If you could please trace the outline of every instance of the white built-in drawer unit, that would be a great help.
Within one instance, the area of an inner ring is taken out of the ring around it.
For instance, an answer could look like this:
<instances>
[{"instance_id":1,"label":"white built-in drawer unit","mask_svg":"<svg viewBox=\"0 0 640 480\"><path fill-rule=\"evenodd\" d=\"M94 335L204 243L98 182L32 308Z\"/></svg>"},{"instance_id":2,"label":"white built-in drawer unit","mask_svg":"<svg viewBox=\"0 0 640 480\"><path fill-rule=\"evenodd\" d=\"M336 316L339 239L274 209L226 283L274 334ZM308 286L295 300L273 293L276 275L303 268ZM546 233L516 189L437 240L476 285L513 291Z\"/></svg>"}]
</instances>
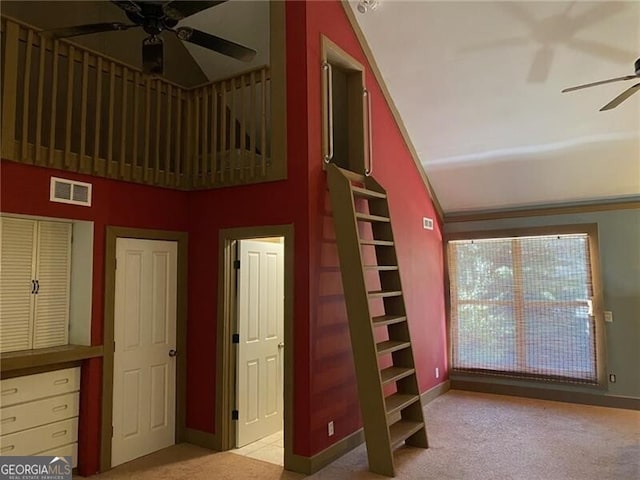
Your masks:
<instances>
[{"instance_id":1,"label":"white built-in drawer unit","mask_svg":"<svg viewBox=\"0 0 640 480\"><path fill-rule=\"evenodd\" d=\"M77 437L79 408L80 368L76 367L31 375L0 380L0 455L39 455L72 456L74 468L77 463Z\"/></svg>"}]
</instances>

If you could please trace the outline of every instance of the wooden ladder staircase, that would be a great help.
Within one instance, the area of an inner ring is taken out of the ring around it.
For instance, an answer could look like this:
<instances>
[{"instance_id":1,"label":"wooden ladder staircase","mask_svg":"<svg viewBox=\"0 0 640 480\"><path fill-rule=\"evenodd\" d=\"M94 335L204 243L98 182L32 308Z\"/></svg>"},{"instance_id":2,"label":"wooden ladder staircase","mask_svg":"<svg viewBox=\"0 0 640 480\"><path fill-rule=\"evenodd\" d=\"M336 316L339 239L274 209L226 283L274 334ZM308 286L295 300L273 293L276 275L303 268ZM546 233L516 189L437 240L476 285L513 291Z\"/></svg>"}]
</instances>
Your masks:
<instances>
[{"instance_id":1,"label":"wooden ladder staircase","mask_svg":"<svg viewBox=\"0 0 640 480\"><path fill-rule=\"evenodd\" d=\"M370 471L387 476L394 476L393 449L404 442L408 445L427 448L428 442L400 278L386 193L374 179L342 169L332 164L327 166L329 187L342 275L358 389ZM370 290L366 283L371 283L371 271L378 273L381 290ZM366 249L375 249L376 264L365 264ZM382 299L384 314L379 316L372 316L376 299ZM380 360L391 356L391 366L380 367ZM394 383L397 391L385 397L385 390ZM365 222L371 225L371 234L366 230ZM377 343L376 338L389 338Z\"/></svg>"}]
</instances>

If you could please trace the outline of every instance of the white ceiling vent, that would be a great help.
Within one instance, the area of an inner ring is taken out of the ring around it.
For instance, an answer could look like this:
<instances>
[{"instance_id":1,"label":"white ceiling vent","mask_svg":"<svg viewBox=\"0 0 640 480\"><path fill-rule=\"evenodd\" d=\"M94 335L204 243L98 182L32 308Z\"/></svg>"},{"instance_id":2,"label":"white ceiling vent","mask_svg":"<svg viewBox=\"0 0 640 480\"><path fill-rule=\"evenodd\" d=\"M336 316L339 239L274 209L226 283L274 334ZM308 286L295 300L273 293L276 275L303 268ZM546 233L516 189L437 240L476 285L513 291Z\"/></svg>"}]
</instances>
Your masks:
<instances>
[{"instance_id":1,"label":"white ceiling vent","mask_svg":"<svg viewBox=\"0 0 640 480\"><path fill-rule=\"evenodd\" d=\"M92 184L54 177L51 177L50 197L50 201L85 206L91 206L92 190Z\"/></svg>"}]
</instances>

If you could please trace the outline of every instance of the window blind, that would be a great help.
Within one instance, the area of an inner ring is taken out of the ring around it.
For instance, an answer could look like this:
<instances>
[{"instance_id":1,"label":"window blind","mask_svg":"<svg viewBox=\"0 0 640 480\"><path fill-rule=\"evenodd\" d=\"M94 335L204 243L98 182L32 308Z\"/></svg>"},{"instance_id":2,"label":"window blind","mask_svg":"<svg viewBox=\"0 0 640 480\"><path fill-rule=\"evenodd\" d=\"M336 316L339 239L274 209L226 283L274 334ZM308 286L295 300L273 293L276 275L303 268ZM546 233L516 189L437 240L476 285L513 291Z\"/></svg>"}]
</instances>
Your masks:
<instances>
[{"instance_id":1,"label":"window blind","mask_svg":"<svg viewBox=\"0 0 640 480\"><path fill-rule=\"evenodd\" d=\"M593 289L588 234L571 234L524 237L449 241L448 249L451 307L452 367L454 372L481 372L520 377L528 377L591 384L597 383L597 359L595 323L592 308Z\"/></svg>"}]
</instances>

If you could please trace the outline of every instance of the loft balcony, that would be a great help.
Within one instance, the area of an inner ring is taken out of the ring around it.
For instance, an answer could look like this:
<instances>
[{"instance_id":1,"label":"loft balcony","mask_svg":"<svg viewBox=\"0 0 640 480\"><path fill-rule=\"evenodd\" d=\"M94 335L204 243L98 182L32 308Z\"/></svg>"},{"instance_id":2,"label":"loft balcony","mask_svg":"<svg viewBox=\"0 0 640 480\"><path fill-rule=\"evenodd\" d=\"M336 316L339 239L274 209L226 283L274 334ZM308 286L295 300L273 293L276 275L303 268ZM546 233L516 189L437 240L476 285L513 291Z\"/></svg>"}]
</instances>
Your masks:
<instances>
[{"instance_id":1,"label":"loft balcony","mask_svg":"<svg viewBox=\"0 0 640 480\"><path fill-rule=\"evenodd\" d=\"M18 162L138 183L187 190L212 188L269 181L285 178L286 168L282 147L272 145L272 116L284 109L282 104L273 108L271 66L265 65L225 78L188 88L158 76L147 75L137 68L70 41L54 39L42 34L38 29L13 18L3 16L1 20L2 40L2 158ZM279 125L284 121L279 117L275 123Z\"/></svg>"}]
</instances>

